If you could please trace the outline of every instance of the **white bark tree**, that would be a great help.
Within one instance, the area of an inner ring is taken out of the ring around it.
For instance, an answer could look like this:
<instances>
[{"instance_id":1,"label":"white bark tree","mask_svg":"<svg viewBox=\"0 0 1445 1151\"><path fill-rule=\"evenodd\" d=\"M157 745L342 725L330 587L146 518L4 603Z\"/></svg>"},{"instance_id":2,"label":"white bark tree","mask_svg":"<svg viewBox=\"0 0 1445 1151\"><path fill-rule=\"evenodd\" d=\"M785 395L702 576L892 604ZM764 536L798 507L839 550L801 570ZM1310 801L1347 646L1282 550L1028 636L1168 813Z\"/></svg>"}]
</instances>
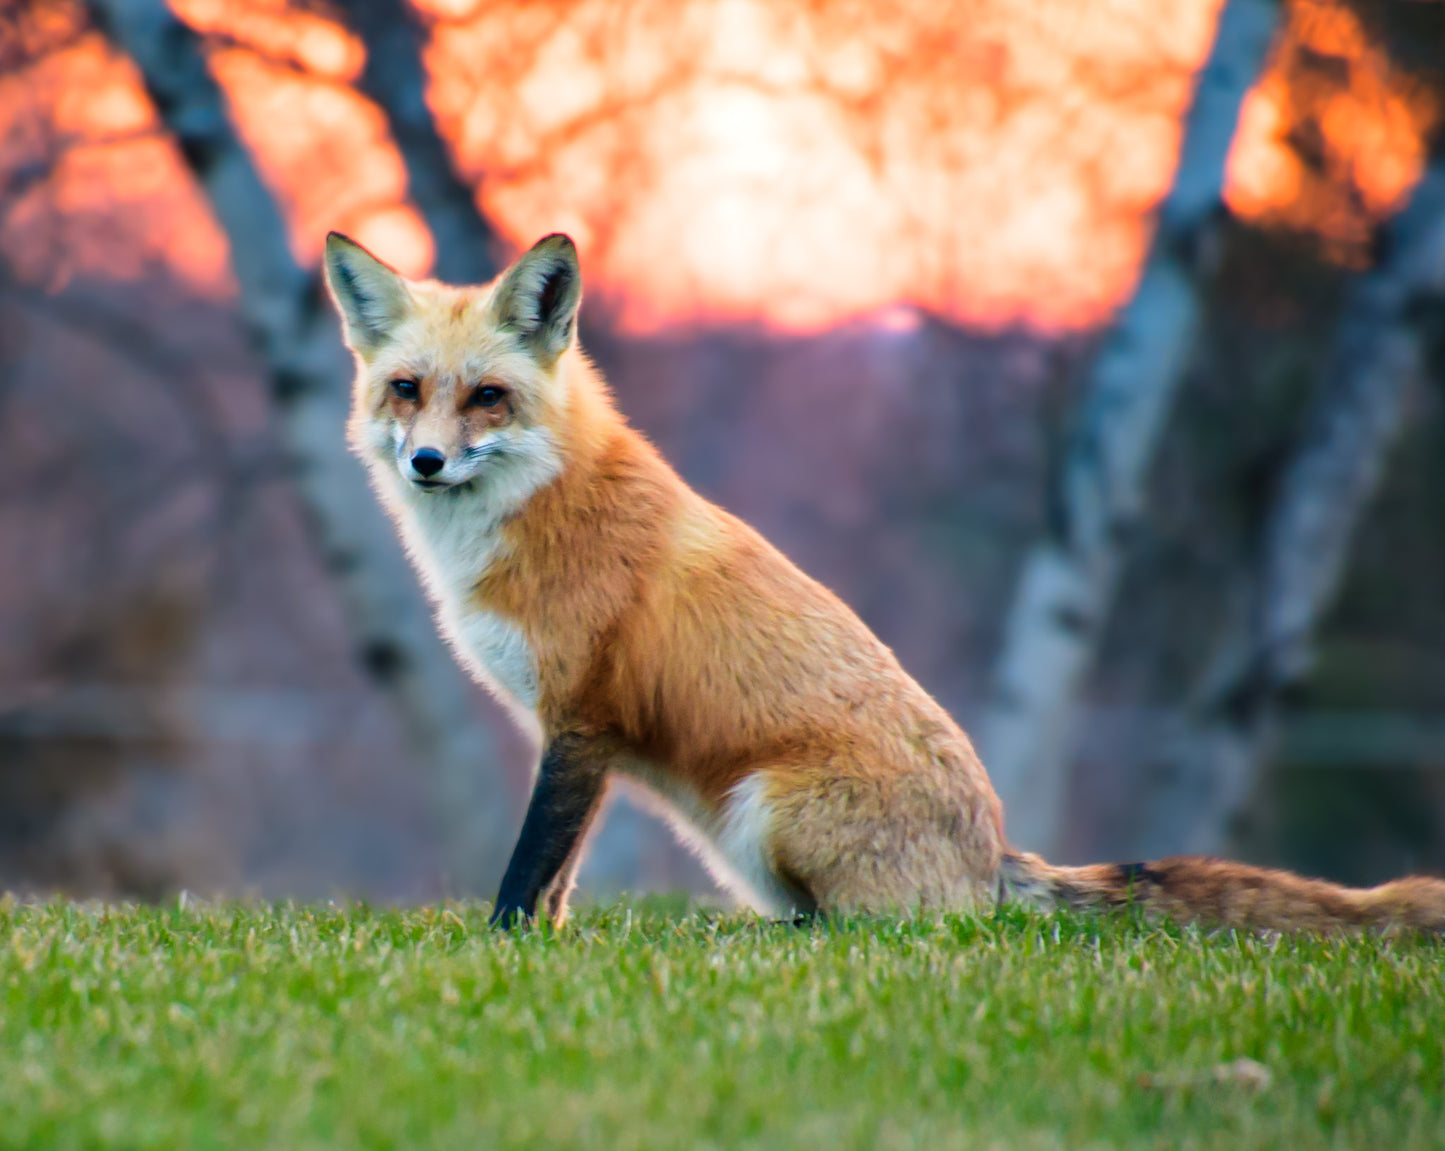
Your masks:
<instances>
[{"instance_id":1,"label":"white bark tree","mask_svg":"<svg viewBox=\"0 0 1445 1151\"><path fill-rule=\"evenodd\" d=\"M1115 321L1085 379L1075 427L1060 472L1061 531L1037 543L1025 559L997 663L991 699L979 731L980 751L1004 803L1010 839L1021 847L1047 852L1056 846L1066 791L1079 697L1110 615L1124 559L1127 534L1145 506L1148 476L1192 349L1206 286L1215 263L1226 161L1244 98L1263 68L1281 16L1276 0L1230 0L1222 10L1211 55L1201 72L1185 127L1175 182L1160 208L1156 230L1135 295Z\"/></svg>"},{"instance_id":2,"label":"white bark tree","mask_svg":"<svg viewBox=\"0 0 1445 1151\"><path fill-rule=\"evenodd\" d=\"M299 266L288 248L286 223L228 117L224 95L210 73L197 35L173 15L164 0L89 0L93 19L137 67L152 100L230 241L241 311L272 384L275 411L297 489L311 517L320 554L341 593L363 667L393 700L415 750L414 768L435 792L450 880L460 891L494 891L509 853L516 812L498 759L496 738L479 719L474 690L439 639L427 604L343 434L353 368L316 270Z\"/></svg>"},{"instance_id":3,"label":"white bark tree","mask_svg":"<svg viewBox=\"0 0 1445 1151\"><path fill-rule=\"evenodd\" d=\"M1445 159L1435 161L1404 210L1383 229L1380 261L1347 291L1322 384L1298 448L1284 470L1263 531L1252 615L1222 646L1218 660L1191 705L1190 718L1172 751L1168 785L1158 792L1141 826L1140 854L1221 851L1226 845L1234 815L1249 795L1276 739L1279 696L1310 673L1319 624L1337 597L1351 555L1351 541L1378 488L1391 452L1401 433L1410 396L1422 383L1431 334L1445 327Z\"/></svg>"}]
</instances>

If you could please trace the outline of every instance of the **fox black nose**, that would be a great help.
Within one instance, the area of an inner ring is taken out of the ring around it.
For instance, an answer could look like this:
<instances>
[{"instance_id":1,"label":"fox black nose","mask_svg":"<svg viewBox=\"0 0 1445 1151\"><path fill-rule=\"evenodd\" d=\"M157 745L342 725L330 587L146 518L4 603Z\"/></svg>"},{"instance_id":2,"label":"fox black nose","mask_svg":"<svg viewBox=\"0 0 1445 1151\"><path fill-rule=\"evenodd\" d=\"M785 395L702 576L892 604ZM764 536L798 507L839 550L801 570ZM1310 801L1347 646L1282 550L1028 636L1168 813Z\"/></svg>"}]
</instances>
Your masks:
<instances>
[{"instance_id":1,"label":"fox black nose","mask_svg":"<svg viewBox=\"0 0 1445 1151\"><path fill-rule=\"evenodd\" d=\"M415 451L411 458L411 465L416 472L425 478L429 478L440 472L445 465L445 458L440 451L430 448L422 448Z\"/></svg>"}]
</instances>

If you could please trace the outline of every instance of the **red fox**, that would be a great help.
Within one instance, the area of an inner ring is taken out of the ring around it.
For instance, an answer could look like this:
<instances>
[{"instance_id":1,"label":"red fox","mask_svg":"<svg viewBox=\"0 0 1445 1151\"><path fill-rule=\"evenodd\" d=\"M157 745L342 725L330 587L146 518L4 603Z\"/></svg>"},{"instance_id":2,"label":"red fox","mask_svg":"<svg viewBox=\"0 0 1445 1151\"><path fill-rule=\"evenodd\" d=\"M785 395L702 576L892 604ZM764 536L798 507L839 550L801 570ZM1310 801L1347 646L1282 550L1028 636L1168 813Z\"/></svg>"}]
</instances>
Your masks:
<instances>
[{"instance_id":1,"label":"red fox","mask_svg":"<svg viewBox=\"0 0 1445 1151\"><path fill-rule=\"evenodd\" d=\"M1146 864L1057 867L1006 845L999 801L967 736L848 607L743 523L693 492L618 412L575 337L582 281L573 241L560 233L543 238L491 284L467 288L407 280L340 233L326 244L326 276L358 367L349 435L436 605L439 622L463 663L541 738L543 753L530 802L492 919L506 926L542 913L561 922L588 832L613 774L631 777L662 796L723 883L754 908L775 917L844 911L985 910L1010 899L1045 908L1138 905L1147 913L1241 928L1326 930L1364 927L1445 930L1445 882L1417 876L1363 891L1207 858L1179 857Z\"/></svg>"}]
</instances>

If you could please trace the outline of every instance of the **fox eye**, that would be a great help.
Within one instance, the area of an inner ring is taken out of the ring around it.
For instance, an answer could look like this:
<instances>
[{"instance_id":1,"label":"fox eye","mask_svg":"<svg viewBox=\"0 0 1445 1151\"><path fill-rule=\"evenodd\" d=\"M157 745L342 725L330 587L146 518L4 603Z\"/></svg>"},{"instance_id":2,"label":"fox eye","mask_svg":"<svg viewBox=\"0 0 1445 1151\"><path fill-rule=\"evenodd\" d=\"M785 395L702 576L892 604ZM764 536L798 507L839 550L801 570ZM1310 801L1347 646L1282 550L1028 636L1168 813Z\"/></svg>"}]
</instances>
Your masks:
<instances>
[{"instance_id":1,"label":"fox eye","mask_svg":"<svg viewBox=\"0 0 1445 1151\"><path fill-rule=\"evenodd\" d=\"M469 407L480 407L486 409L494 408L504 397L505 391L501 388L494 386L488 385L474 389L468 398L467 403Z\"/></svg>"},{"instance_id":2,"label":"fox eye","mask_svg":"<svg viewBox=\"0 0 1445 1151\"><path fill-rule=\"evenodd\" d=\"M419 398L419 384L415 379L399 378L391 381L390 386L394 394L402 400L413 401Z\"/></svg>"}]
</instances>

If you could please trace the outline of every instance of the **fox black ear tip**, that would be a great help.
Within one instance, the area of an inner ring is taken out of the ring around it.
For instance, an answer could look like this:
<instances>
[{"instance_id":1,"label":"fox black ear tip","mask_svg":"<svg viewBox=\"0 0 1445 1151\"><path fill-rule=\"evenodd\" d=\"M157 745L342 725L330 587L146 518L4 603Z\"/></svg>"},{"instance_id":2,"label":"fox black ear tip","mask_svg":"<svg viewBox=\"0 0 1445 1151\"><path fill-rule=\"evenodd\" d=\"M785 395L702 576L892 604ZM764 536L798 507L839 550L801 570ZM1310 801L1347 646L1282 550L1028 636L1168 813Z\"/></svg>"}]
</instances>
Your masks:
<instances>
[{"instance_id":1,"label":"fox black ear tip","mask_svg":"<svg viewBox=\"0 0 1445 1151\"><path fill-rule=\"evenodd\" d=\"M576 247L575 243L568 233L560 232L553 232L540 239L534 247L538 249L547 248L569 250L575 251Z\"/></svg>"},{"instance_id":2,"label":"fox black ear tip","mask_svg":"<svg viewBox=\"0 0 1445 1151\"><path fill-rule=\"evenodd\" d=\"M371 257L370 252L347 234L336 231L328 231L327 236L327 256L338 256L349 251L359 251ZM377 259L373 255L372 259Z\"/></svg>"}]
</instances>

